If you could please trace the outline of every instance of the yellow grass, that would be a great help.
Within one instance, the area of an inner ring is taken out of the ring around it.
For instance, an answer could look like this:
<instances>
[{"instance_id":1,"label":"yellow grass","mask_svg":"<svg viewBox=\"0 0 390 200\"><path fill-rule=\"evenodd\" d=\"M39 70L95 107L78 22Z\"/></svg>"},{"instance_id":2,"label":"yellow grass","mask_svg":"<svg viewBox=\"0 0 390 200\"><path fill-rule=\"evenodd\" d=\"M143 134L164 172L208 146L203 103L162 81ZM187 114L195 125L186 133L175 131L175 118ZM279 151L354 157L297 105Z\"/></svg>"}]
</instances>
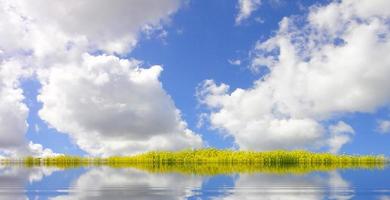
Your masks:
<instances>
[{"instance_id":1,"label":"yellow grass","mask_svg":"<svg viewBox=\"0 0 390 200\"><path fill-rule=\"evenodd\" d=\"M186 150L173 152L171 151L154 151L138 155L132 156L111 157L107 159L107 162L112 163L149 163L172 164L182 164L191 163L195 164L208 163L232 164L236 163L245 164L279 165L294 164L310 165L317 164L324 164L322 165L335 164L340 165L347 164L354 165L380 163L385 162L384 156L363 156L341 155L336 155L328 153L315 153L301 150L291 151L287 151L283 150L263 152L249 151L217 150L219 149L202 149L198 150Z\"/></svg>"},{"instance_id":2,"label":"yellow grass","mask_svg":"<svg viewBox=\"0 0 390 200\"><path fill-rule=\"evenodd\" d=\"M372 156L362 155L358 156L348 155L336 155L328 153L315 153L301 150L291 151L283 151L285 150L263 152L249 151L241 151L210 149L201 149L197 150L167 151L154 151L132 156L116 156L105 158L89 158L69 156L60 156L44 158L38 158L28 157L23 159L20 163L27 167L40 166L49 166L63 168L69 168L94 165L98 166L102 165L112 167L120 168L131 167L157 173L174 172L188 174L212 175L219 174L244 173L271 173L282 174L289 173L300 174L315 171L326 171L338 169L353 168L365 168L369 169L376 168L383 168L388 160L383 156ZM6 159L1 161L6 164Z\"/></svg>"}]
</instances>

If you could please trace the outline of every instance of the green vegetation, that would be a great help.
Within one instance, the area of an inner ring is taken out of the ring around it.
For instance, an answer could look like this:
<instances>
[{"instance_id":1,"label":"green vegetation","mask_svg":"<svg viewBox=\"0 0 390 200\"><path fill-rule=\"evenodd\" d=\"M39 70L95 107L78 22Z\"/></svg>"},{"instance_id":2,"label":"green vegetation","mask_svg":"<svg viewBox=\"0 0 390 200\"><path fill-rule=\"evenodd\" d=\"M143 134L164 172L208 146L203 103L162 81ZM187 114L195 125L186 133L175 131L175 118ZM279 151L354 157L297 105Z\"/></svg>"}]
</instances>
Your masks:
<instances>
[{"instance_id":1,"label":"green vegetation","mask_svg":"<svg viewBox=\"0 0 390 200\"><path fill-rule=\"evenodd\" d=\"M353 165L383 163L385 160L384 156L362 156L340 155L336 155L328 153L315 153L301 150L291 151L283 151L285 150L263 152L249 151L218 150L216 149L201 149L199 150L186 150L174 152L170 151L154 151L134 156L122 157L111 157L107 159L107 162L112 164L119 163L148 163L171 164L199 164L208 163L231 164L258 164L271 166L288 165Z\"/></svg>"},{"instance_id":2,"label":"green vegetation","mask_svg":"<svg viewBox=\"0 0 390 200\"><path fill-rule=\"evenodd\" d=\"M366 156L336 155L328 153L315 153L301 150L291 151L285 151L284 150L263 152L247 151L219 150L215 149L198 149L200 150L164 151L154 151L132 156L116 156L105 158L88 158L69 156L60 156L44 158L38 158L28 157L19 163L27 167L42 166L65 168L70 168L86 166L106 166L118 168L125 168L129 167L136 168L156 173L174 172L178 173L207 175L239 173L271 173L282 174L289 173L300 174L315 171L328 171L337 169L356 168L364 168L368 169L379 168L383 168L388 160L383 156ZM3 159L2 163L6 163Z\"/></svg>"}]
</instances>

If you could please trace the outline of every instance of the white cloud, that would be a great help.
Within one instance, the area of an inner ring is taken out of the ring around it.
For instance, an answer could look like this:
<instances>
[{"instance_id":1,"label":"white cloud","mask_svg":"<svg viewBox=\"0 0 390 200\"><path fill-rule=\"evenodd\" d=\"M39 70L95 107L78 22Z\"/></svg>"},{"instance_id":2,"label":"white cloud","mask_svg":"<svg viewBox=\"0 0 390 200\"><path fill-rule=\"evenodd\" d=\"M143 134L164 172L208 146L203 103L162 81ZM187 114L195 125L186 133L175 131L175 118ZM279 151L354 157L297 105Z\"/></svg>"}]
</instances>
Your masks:
<instances>
[{"instance_id":1,"label":"white cloud","mask_svg":"<svg viewBox=\"0 0 390 200\"><path fill-rule=\"evenodd\" d=\"M248 18L252 13L253 12L258 9L258 8L261 4L261 0L238 0L238 6L237 4L238 10L239 10L235 20L236 24L238 24L242 23L242 21Z\"/></svg>"},{"instance_id":2,"label":"white cloud","mask_svg":"<svg viewBox=\"0 0 390 200\"><path fill-rule=\"evenodd\" d=\"M108 52L125 53L136 45L139 32L145 30L149 32L154 28L160 28L163 21L167 21L169 16L179 8L180 4L180 0L134 0L130 1L124 0L111 1L99 0L88 0L80 2L76 0L65 1L58 1L38 0L33 2L28 0L4 1L0 2L3 6L3 12L0 12L3 18L0 23L0 27L5 31L0 43L1 49L5 47L26 49L31 47L35 54L52 48L54 52L56 47L60 47L76 45L80 45L80 41L85 41L89 48L100 49ZM10 30L2 28L15 28ZM49 39L44 37L49 35Z\"/></svg>"},{"instance_id":3,"label":"white cloud","mask_svg":"<svg viewBox=\"0 0 390 200\"><path fill-rule=\"evenodd\" d=\"M168 34L162 27L169 22L169 18L180 6L181 0L120 0L116 1L92 0L81 1L71 0L66 2L42 0L35 1L19 0L14 1L0 0L0 61L14 60L29 68L30 73L37 76L43 87L39 98L43 105L40 116L56 129L68 133L81 148L95 155L120 154L132 153L152 149L172 149L192 147L198 147L202 144L200 137L187 128L171 98L164 90L158 78L162 68L157 65L147 69L137 67L139 63L133 60L121 60L116 56L89 56L98 52L124 55L135 47L140 34L150 37L156 32L158 38ZM24 137L27 127L26 118L29 110L23 102L23 91L17 83L6 87L0 86L1 97L0 104L0 116L8 116L0 124L7 123L0 135L4 144L18 143L13 150L2 149L6 155L24 151L30 154L51 155L53 151L43 148L41 144L28 143ZM1 77L7 80L13 78L12 73ZM15 83L19 82L20 76L12 79Z\"/></svg>"},{"instance_id":4,"label":"white cloud","mask_svg":"<svg viewBox=\"0 0 390 200\"><path fill-rule=\"evenodd\" d=\"M383 9L389 1L378 1L374 4L369 1L342 1L333 2L328 5L315 7L310 10L306 23L300 23L306 20L298 17L284 18L280 23L279 29L274 36L265 41L258 42L253 53L252 70L258 70L263 67L268 67L270 73L256 81L251 88L245 89L238 88L230 92L228 84L217 85L210 80L203 83L198 92L200 102L210 108L210 123L215 128L221 129L230 135L234 136L236 141L241 148L260 149L288 148L320 146L326 145L335 151L350 140L351 134L331 134L327 128L322 125L323 121L348 113L362 112L367 113L375 112L379 107L390 105L390 88L386 87L390 73L390 57L386 55L390 50L390 27L388 23L390 13L388 9Z\"/></svg>"},{"instance_id":5,"label":"white cloud","mask_svg":"<svg viewBox=\"0 0 390 200\"><path fill-rule=\"evenodd\" d=\"M26 131L28 126L26 120L28 113L28 108L23 102L24 99L23 92L19 87L19 83L18 78L23 74L23 70L19 63L12 61L1 63L0 68L0 147L3 149L16 147L20 146L24 144L24 135Z\"/></svg>"},{"instance_id":6,"label":"white cloud","mask_svg":"<svg viewBox=\"0 0 390 200\"><path fill-rule=\"evenodd\" d=\"M332 125L329 127L330 137L328 140L329 144L328 144L330 148L330 152L334 153L338 153L342 146L347 143L350 142L351 138L351 135L355 133L355 132L351 126L342 121L339 121L336 125Z\"/></svg>"},{"instance_id":7,"label":"white cloud","mask_svg":"<svg viewBox=\"0 0 390 200\"><path fill-rule=\"evenodd\" d=\"M381 133L390 133L390 120L380 120L378 123L378 125L377 130Z\"/></svg>"},{"instance_id":8,"label":"white cloud","mask_svg":"<svg viewBox=\"0 0 390 200\"><path fill-rule=\"evenodd\" d=\"M164 90L161 83L158 79L162 69L159 65L148 68L139 68L139 61L120 59L114 56L92 56L86 53L79 64L71 64L50 69L40 72L42 87L38 100L44 104L39 113L40 117L61 132L68 133L77 144L84 150L94 155L110 155L135 153L149 150L168 149L172 150L190 147L201 147L201 141L200 137L187 128L186 124L181 118L180 113L176 108L172 99Z\"/></svg>"},{"instance_id":9,"label":"white cloud","mask_svg":"<svg viewBox=\"0 0 390 200\"><path fill-rule=\"evenodd\" d=\"M53 153L50 149L46 149L38 144L29 143L25 137L28 126L27 122L26 122L29 110L24 102L25 97L21 88L20 88L19 78L29 76L30 72L23 67L21 63L15 60L4 60L0 65L0 155L9 157L14 156L31 154L37 156L48 155Z\"/></svg>"},{"instance_id":10,"label":"white cloud","mask_svg":"<svg viewBox=\"0 0 390 200\"><path fill-rule=\"evenodd\" d=\"M28 145L28 153L25 153L33 156L46 157L57 156L61 154L54 153L51 149L47 148L44 148L41 144L33 143L31 140Z\"/></svg>"},{"instance_id":11,"label":"white cloud","mask_svg":"<svg viewBox=\"0 0 390 200\"><path fill-rule=\"evenodd\" d=\"M238 89L231 93L227 93L228 89L227 85L223 85L217 86L212 80L206 80L198 90L197 95L201 103L205 104L213 110L209 116L212 127L225 131L234 136L236 143L243 149L248 149L265 150L279 148L301 148L308 144L315 144L317 140L321 139L323 132L321 125L313 119L307 118L294 118L278 117L276 113L272 113L272 101L265 96L264 92L269 92L265 90L249 89L248 90Z\"/></svg>"},{"instance_id":12,"label":"white cloud","mask_svg":"<svg viewBox=\"0 0 390 200\"><path fill-rule=\"evenodd\" d=\"M86 0L81 2L76 0L64 1L37 0L39 1L18 0L12 1L0 0L0 52L0 60L11 58L26 62L30 68L52 67L58 63L79 59L84 52L103 52L111 54L115 53L124 55L134 48L140 35L145 35L150 37L156 30L156 34L164 33L163 26L169 23L169 18L180 6L181 0L119 0L112 2L101 0Z\"/></svg>"}]
</instances>

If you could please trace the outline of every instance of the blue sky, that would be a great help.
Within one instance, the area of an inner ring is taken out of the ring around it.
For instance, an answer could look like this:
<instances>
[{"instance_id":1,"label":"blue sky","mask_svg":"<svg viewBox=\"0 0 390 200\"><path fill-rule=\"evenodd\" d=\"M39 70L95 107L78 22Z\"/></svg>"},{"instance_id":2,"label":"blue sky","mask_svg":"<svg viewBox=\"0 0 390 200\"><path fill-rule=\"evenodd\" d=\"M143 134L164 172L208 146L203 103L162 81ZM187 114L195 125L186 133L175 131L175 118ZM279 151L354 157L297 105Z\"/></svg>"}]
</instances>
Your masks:
<instances>
[{"instance_id":1,"label":"blue sky","mask_svg":"<svg viewBox=\"0 0 390 200\"><path fill-rule=\"evenodd\" d=\"M25 99L20 104L25 104L29 110L27 119L28 127L25 139L57 153L84 155L95 151L99 155L110 155L104 152L114 148L109 145L101 147L104 139L90 146L86 145L87 135L95 134L110 141L126 139L130 144L133 140L144 142L140 147L118 149L114 151L129 153L152 150L153 132L150 137L137 136L141 130L111 128L100 123L110 123L109 118L85 119L76 119L85 114L74 107L61 108L68 103L53 106L52 97L38 101L37 96L48 97L62 90L65 98L74 97L63 82L54 82L55 78L65 81L72 78L62 79L59 74L45 77L45 72L60 66L84 62L70 60L82 53L89 53L94 59L101 55L130 60L135 59L141 62L140 67L145 69L158 64L164 69L157 78L162 88L154 90L157 99L171 99L174 107L167 101L167 119L177 108L181 113L181 119L177 123L187 123L186 127L177 128L177 124L167 129L176 131L180 134L187 129L201 137L202 145L220 148L237 148L258 150L303 148L318 151L331 151L356 154L388 154L390 137L389 90L386 79L379 75L359 81L359 77L371 73L363 70L357 74L353 69L359 70L361 66L354 66L350 63L341 63L337 70L327 67L340 59L325 48L330 48L339 54L357 57L362 54L347 52L354 41L351 33L331 26L321 29L320 25L328 23L319 13L326 8L337 15L344 12L340 9L350 6L344 13L353 12L354 4L347 1L303 1L263 0L253 9L248 16L239 23L235 21L241 10L239 1L211 1L201 0L184 2L178 5L174 4L158 16L145 12L145 18L152 16L163 21L144 20L153 24L151 34L138 26L148 23L141 21L131 29L119 29L118 34L104 30L102 36L97 36L84 29L68 33L67 24L57 32L87 38L94 43L85 48L82 39L66 38L65 44L74 44L75 50L59 55L50 52L37 55L42 45L22 46L16 51L4 45L0 47L8 55L0 57L4 63L12 59L20 59L24 69L34 65L32 74L18 79ZM284 76L283 70L287 63L275 50L270 53L271 57L277 57L269 67L257 62L268 49L260 44L270 41L280 53L289 47L277 42L284 39L292 41L295 49L302 48L310 54L312 61L317 54L329 56L332 62L308 61L304 58L295 60L296 66L289 80L299 76L301 66L308 65L309 71L321 65L325 76L317 76L329 81L317 87L326 89L321 93L317 93L311 75L315 70L302 77L307 81L296 87L291 85L292 92L275 97L290 86L283 79L273 78ZM360 19L367 20L366 24L357 22L351 16L340 19L346 30L361 30L375 21L378 15L385 21L375 22L383 40L367 47L388 48L389 12L379 12L353 13ZM43 21L35 26L42 29L57 23L61 25L61 20L46 20L45 11L41 16L31 11L31 17ZM111 49L110 42L122 36L130 37L136 41L134 45L126 39L120 40L120 45L131 44L129 49ZM390 67L388 60L373 62L371 68L386 75ZM310 41L320 33L328 34L326 39L319 41L318 48L309 47ZM119 126L133 126L131 116L143 118L129 111ZM92 71L76 71L87 66L75 64L74 71L64 71L68 76L76 72L88 74ZM143 105L128 104L136 108L149 107L153 109L161 105L153 101L149 104ZM340 39L346 41L345 50L338 44L331 45L326 41ZM380 55L370 53L362 63L375 61ZM364 95L380 94L377 100L353 94L358 90ZM30 60L15 52L32 49ZM341 101L324 105L328 98L339 98L335 94L341 95ZM185 137L182 147L191 147L196 143ZM282 30L283 20L289 18L289 27L299 27ZM238 87L244 92L237 101L233 96ZM126 21L127 17L108 16L102 13L103 17ZM105 100L120 101L107 94L98 97ZM47 57L70 59L59 64ZM132 94L131 83L120 88ZM254 92L253 98L262 100L257 103L247 103ZM308 16L318 14L319 18L310 23ZM203 126L197 126L201 116L205 116ZM117 131L112 138L105 130ZM261 110L269 104L273 107L268 111ZM100 23L110 27L110 19ZM331 78L341 80L336 87ZM267 88L276 95L266 96ZM82 91L74 98L83 99ZM162 6L151 1L148 6ZM209 85L205 84L204 80L213 80ZM249 105L253 113L245 112ZM170 142L176 135L165 138ZM83 82L78 79L69 85ZM47 41L58 41L54 36ZM224 92L216 92L212 89L218 88ZM82 24L71 28L89 26ZM197 96L197 92L202 91L204 95ZM107 114L95 112L94 116ZM42 91L42 83L48 87ZM301 91L313 91L307 95ZM140 103L150 101L142 98ZM264 82L258 87L255 82ZM340 87L340 92L332 92ZM62 99L54 99L54 104ZM163 137L164 133L154 134ZM150 87L145 84L144 91ZM42 109L44 114L37 114ZM76 115L65 115L70 112ZM230 86L226 90L222 86ZM303 38L307 40L298 42Z\"/></svg>"}]
</instances>

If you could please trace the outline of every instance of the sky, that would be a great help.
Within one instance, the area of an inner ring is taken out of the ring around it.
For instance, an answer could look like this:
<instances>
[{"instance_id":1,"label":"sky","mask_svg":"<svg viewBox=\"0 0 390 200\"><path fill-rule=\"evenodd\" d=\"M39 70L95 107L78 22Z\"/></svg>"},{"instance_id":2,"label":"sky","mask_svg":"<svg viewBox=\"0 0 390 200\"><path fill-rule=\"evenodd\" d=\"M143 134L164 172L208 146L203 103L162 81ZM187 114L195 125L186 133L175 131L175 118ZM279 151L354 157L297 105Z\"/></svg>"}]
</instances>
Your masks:
<instances>
[{"instance_id":1,"label":"sky","mask_svg":"<svg viewBox=\"0 0 390 200\"><path fill-rule=\"evenodd\" d=\"M295 1L279 0L233 0L221 1L199 0L120 0L112 2L101 0L86 0L54 1L0 0L0 156L48 156L62 154L99 156L126 155L153 150L174 150L209 147L248 150L303 149L322 152L357 154L390 154L390 87L387 82L390 73L390 15L390 2L386 0Z\"/></svg>"}]
</instances>

